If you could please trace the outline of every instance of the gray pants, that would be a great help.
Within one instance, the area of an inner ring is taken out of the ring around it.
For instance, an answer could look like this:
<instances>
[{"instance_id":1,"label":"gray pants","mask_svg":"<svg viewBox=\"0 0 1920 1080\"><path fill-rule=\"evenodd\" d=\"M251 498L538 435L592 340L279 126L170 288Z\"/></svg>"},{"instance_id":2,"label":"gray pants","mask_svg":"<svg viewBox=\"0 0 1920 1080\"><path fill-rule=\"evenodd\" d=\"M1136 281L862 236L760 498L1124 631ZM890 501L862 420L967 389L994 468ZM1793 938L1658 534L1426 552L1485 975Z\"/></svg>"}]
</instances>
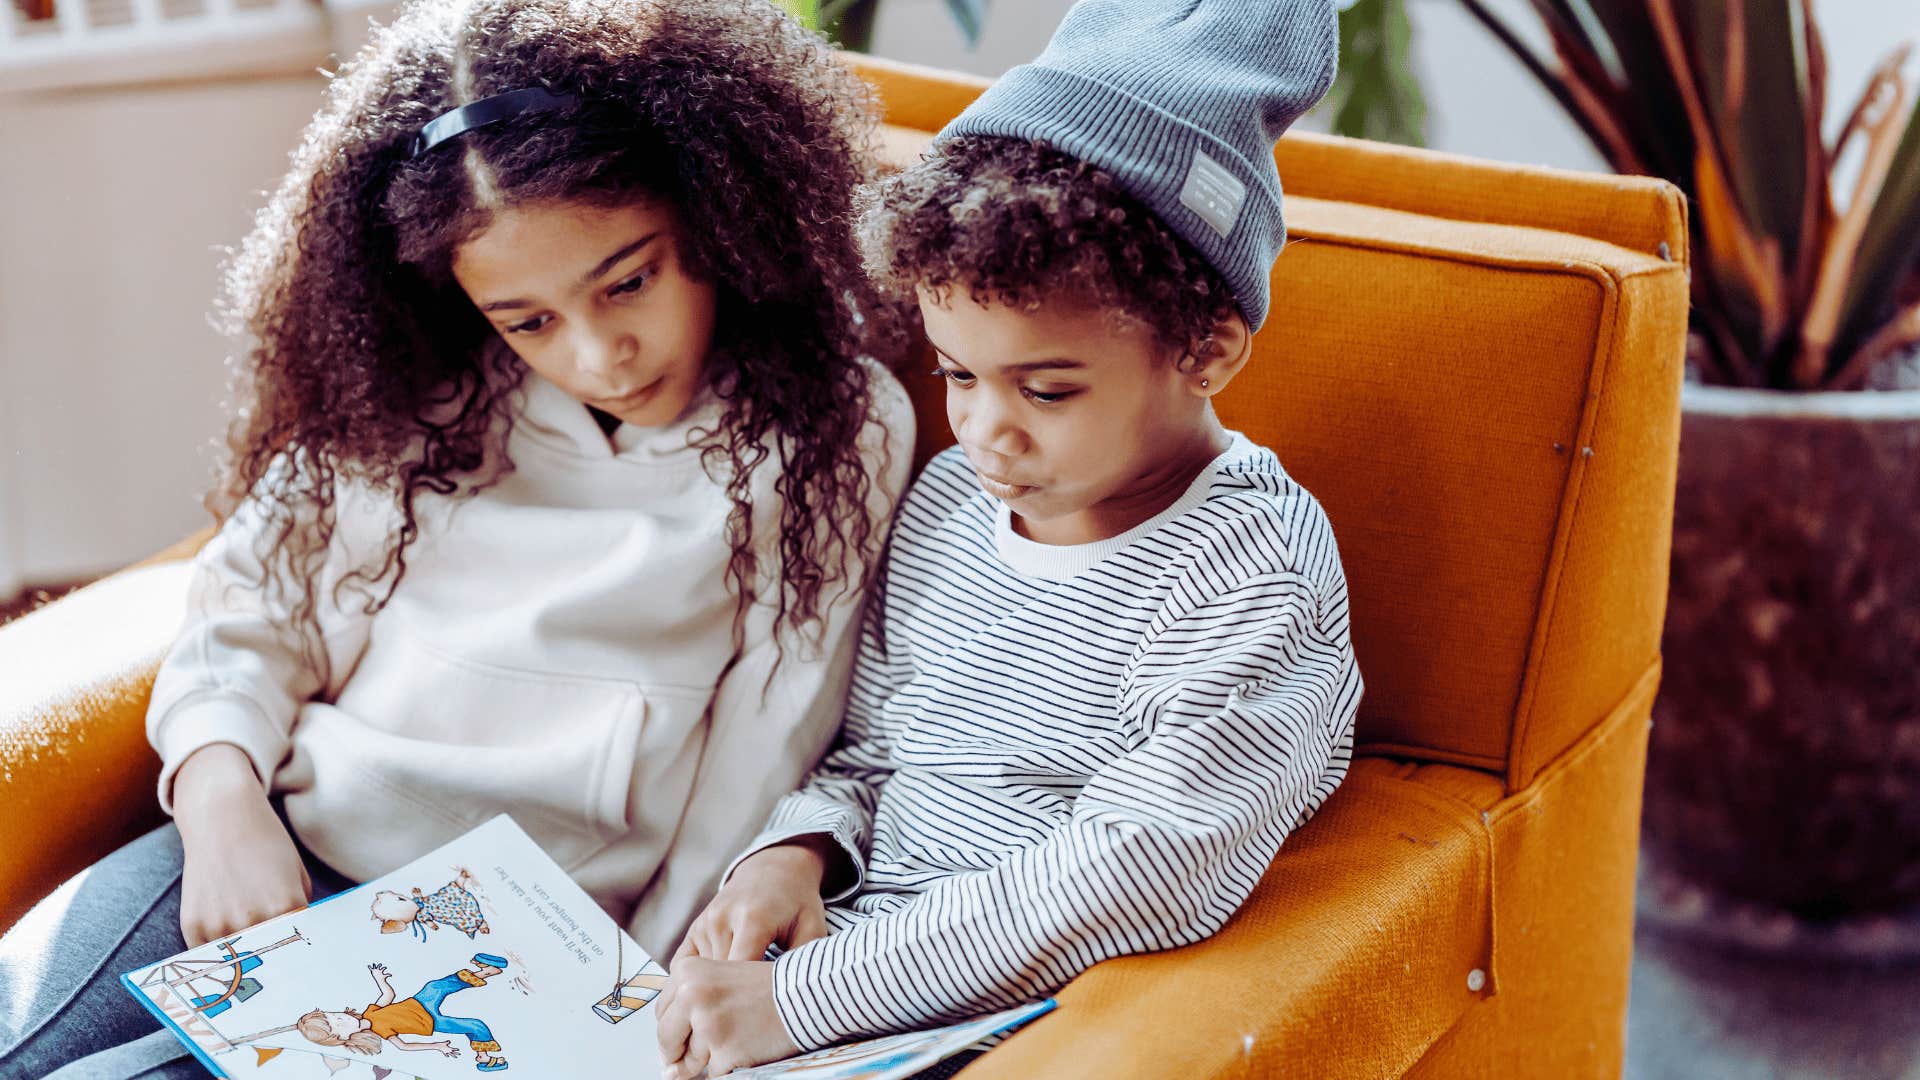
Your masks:
<instances>
[{"instance_id":1,"label":"gray pants","mask_svg":"<svg viewBox=\"0 0 1920 1080\"><path fill-rule=\"evenodd\" d=\"M119 975L185 950L179 927L182 850L178 833L170 823L128 844L52 893L0 939L0 1080L181 1080L208 1076L206 1069L119 984ZM303 851L316 897L328 896L353 884Z\"/></svg>"}]
</instances>

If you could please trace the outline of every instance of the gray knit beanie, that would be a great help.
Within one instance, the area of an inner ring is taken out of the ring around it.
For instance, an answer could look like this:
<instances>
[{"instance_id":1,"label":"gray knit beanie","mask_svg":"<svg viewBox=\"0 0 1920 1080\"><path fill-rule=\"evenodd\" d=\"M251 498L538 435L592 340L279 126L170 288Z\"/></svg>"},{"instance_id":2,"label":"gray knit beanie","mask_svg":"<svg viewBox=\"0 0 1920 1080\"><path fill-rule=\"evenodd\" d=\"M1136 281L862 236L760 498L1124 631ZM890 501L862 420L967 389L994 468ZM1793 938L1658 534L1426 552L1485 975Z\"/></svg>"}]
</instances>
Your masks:
<instances>
[{"instance_id":1,"label":"gray knit beanie","mask_svg":"<svg viewBox=\"0 0 1920 1080\"><path fill-rule=\"evenodd\" d=\"M1268 315L1270 270L1285 241L1281 187L1272 151L1282 132L1325 94L1334 76L1339 43L1334 0L1079 0L1037 60L1010 70L936 137L936 143L967 134L1042 140L1107 172L1200 252L1226 280L1251 327L1257 331Z\"/></svg>"}]
</instances>

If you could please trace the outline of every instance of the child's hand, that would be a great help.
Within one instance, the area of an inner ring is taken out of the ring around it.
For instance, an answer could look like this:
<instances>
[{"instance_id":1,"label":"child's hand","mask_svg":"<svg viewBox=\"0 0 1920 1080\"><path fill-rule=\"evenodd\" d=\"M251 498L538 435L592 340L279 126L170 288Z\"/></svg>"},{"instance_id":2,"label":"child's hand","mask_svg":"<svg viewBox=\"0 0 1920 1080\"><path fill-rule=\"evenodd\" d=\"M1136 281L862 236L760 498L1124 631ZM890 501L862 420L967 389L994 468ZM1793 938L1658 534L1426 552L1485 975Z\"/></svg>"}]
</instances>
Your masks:
<instances>
[{"instance_id":1,"label":"child's hand","mask_svg":"<svg viewBox=\"0 0 1920 1080\"><path fill-rule=\"evenodd\" d=\"M665 1076L670 1080L686 1080L703 1075L716 1078L730 1071L788 1057L799 1052L780 1019L773 997L773 963L765 961L718 961L689 956L674 965L669 982L656 1002L656 1023Z\"/></svg>"},{"instance_id":2,"label":"child's hand","mask_svg":"<svg viewBox=\"0 0 1920 1080\"><path fill-rule=\"evenodd\" d=\"M721 960L761 960L768 946L777 943L788 950L827 934L824 905L819 892L827 863L821 851L809 844L780 844L761 850L740 863L732 875L691 926L669 967L690 956Z\"/></svg>"},{"instance_id":3,"label":"child's hand","mask_svg":"<svg viewBox=\"0 0 1920 1080\"><path fill-rule=\"evenodd\" d=\"M174 779L174 813L183 842L185 862L181 901L181 931L188 946L196 946L307 904L311 884L298 852L243 751L222 742L199 749L181 766Z\"/></svg>"}]
</instances>

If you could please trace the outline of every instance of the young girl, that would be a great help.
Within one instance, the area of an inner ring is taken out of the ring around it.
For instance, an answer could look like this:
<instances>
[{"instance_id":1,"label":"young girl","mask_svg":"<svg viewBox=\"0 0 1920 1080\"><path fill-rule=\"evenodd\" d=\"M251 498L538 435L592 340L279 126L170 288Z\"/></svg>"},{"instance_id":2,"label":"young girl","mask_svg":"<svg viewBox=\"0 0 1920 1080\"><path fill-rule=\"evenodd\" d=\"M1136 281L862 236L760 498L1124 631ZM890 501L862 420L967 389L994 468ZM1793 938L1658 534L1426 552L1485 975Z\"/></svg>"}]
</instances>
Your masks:
<instances>
[{"instance_id":1,"label":"young girl","mask_svg":"<svg viewBox=\"0 0 1920 1080\"><path fill-rule=\"evenodd\" d=\"M228 475L211 500L223 527L198 559L187 621L154 686L148 732L163 761L159 793L176 824L110 857L57 911L21 925L0 954L0 1075L35 1075L151 1028L112 982L119 973L306 903L310 881L364 880L507 811L655 955L667 955L725 863L819 755L838 722L852 647L848 627L910 462L911 410L884 363L904 348L903 311L867 284L847 224L872 122L867 91L810 36L761 0L430 0L410 7L343 70L228 275L227 310L251 341Z\"/></svg>"}]
</instances>

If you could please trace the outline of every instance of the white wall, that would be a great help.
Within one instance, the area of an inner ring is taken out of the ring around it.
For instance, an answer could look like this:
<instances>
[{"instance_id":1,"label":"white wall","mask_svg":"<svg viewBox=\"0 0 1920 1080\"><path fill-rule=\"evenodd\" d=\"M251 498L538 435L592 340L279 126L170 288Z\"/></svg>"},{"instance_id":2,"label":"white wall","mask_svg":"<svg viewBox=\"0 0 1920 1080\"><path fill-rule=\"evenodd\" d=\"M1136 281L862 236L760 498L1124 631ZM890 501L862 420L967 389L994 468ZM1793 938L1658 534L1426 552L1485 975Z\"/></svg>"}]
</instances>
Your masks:
<instances>
[{"instance_id":1,"label":"white wall","mask_svg":"<svg viewBox=\"0 0 1920 1080\"><path fill-rule=\"evenodd\" d=\"M0 95L0 599L24 582L45 582L100 572L144 556L205 522L196 502L209 480L209 445L222 432L225 345L206 324L221 248L238 241L320 96L321 79L288 66L280 75L193 84ZM1437 148L1518 161L1597 169L1599 160L1549 98L1450 0L1412 0L1418 69L1430 104L1430 140ZM1038 51L1069 5L1068 0L993 0L980 47L967 51L941 0L886 0L876 26L876 53L994 76ZM1878 55L1902 37L1920 37L1920 5L1910 0L1819 0L1815 7L1827 32L1832 111L1849 106ZM381 0L332 0L336 37L356 37ZM1492 0L1497 10L1523 11L1527 0Z\"/></svg>"},{"instance_id":2,"label":"white wall","mask_svg":"<svg viewBox=\"0 0 1920 1080\"><path fill-rule=\"evenodd\" d=\"M874 25L873 53L894 59L993 77L1031 58L1042 48L1073 0L987 0L988 11L978 48L969 49L943 0L882 0Z\"/></svg>"},{"instance_id":3,"label":"white wall","mask_svg":"<svg viewBox=\"0 0 1920 1080\"><path fill-rule=\"evenodd\" d=\"M317 106L323 83L316 74L183 86L24 94L0 98L0 376L0 599L26 582L45 583L93 574L137 559L206 523L198 502L210 478L209 443L223 431L224 343L208 323L222 249L242 237L265 190L277 182L300 128Z\"/></svg>"}]
</instances>

